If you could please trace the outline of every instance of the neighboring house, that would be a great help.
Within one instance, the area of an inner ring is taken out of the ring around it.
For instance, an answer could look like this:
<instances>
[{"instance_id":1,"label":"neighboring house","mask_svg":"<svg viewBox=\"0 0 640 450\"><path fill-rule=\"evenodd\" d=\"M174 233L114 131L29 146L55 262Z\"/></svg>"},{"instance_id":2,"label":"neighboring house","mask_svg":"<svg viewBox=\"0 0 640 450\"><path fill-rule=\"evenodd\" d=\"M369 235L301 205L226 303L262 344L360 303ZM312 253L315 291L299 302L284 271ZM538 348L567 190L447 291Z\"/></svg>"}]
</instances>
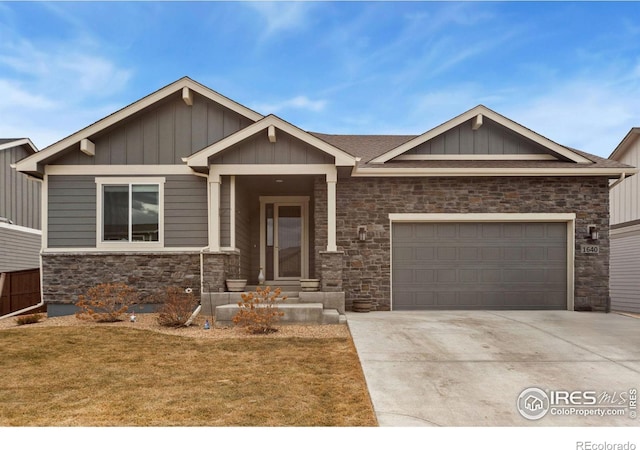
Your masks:
<instances>
[{"instance_id":1,"label":"neighboring house","mask_svg":"<svg viewBox=\"0 0 640 450\"><path fill-rule=\"evenodd\" d=\"M36 153L37 149L29 139L0 139L0 273L31 269L40 267L39 257L41 246L40 215L41 205L40 182L28 177L12 168L13 164L26 157Z\"/></svg>"},{"instance_id":2,"label":"neighboring house","mask_svg":"<svg viewBox=\"0 0 640 450\"><path fill-rule=\"evenodd\" d=\"M611 235L610 287L611 305L612 310L640 313L640 186L637 176L614 183L610 191L611 213L610 219ZM636 127L630 130L609 158L633 166L640 166L640 128Z\"/></svg>"},{"instance_id":3,"label":"neighboring house","mask_svg":"<svg viewBox=\"0 0 640 450\"><path fill-rule=\"evenodd\" d=\"M124 281L151 297L170 284L216 293L225 291L225 278L244 278L254 285L262 267L268 283L283 286L297 285L302 278L320 278L322 292L344 294L348 310L356 301L370 301L377 310L448 309L556 309L608 311L609 305L609 180L637 171L629 166L562 146L480 105L418 136L368 136L309 133L273 115L263 116L190 79L182 78L16 164L20 172L43 179L43 291L50 310L74 300L89 286L106 281ZM600 233L598 239L590 239L590 224Z\"/></svg>"}]
</instances>

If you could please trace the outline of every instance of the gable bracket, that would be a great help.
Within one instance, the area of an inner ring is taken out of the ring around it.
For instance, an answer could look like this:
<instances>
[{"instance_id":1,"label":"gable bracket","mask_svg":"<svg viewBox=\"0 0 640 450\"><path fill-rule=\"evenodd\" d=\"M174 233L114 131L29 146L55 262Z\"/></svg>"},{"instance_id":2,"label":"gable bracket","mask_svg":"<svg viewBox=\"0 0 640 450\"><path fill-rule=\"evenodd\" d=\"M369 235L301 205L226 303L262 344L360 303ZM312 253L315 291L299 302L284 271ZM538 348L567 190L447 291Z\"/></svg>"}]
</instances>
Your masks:
<instances>
[{"instance_id":1,"label":"gable bracket","mask_svg":"<svg viewBox=\"0 0 640 450\"><path fill-rule=\"evenodd\" d=\"M475 131L479 129L483 124L483 115L481 114L477 114L472 120L472 130Z\"/></svg>"},{"instance_id":2,"label":"gable bracket","mask_svg":"<svg viewBox=\"0 0 640 450\"><path fill-rule=\"evenodd\" d=\"M191 106L193 105L193 95L191 90L187 87L183 87L182 92L182 98L186 105Z\"/></svg>"},{"instance_id":3,"label":"gable bracket","mask_svg":"<svg viewBox=\"0 0 640 450\"><path fill-rule=\"evenodd\" d=\"M268 128L268 134L269 142L272 143L276 143L276 134L275 127L272 125L271 124Z\"/></svg>"},{"instance_id":4,"label":"gable bracket","mask_svg":"<svg viewBox=\"0 0 640 450\"><path fill-rule=\"evenodd\" d=\"M80 150L85 154L89 156L95 156L95 143L90 140L85 138L80 141Z\"/></svg>"}]
</instances>

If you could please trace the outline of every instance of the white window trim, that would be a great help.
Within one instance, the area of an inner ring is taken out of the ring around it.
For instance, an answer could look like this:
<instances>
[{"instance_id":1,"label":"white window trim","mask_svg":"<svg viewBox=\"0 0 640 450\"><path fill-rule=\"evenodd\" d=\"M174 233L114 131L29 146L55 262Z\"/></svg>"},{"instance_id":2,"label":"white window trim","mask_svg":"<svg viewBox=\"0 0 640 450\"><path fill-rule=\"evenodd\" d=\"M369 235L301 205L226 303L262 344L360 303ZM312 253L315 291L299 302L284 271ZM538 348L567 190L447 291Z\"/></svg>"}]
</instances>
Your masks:
<instances>
[{"instance_id":1,"label":"white window trim","mask_svg":"<svg viewBox=\"0 0 640 450\"><path fill-rule=\"evenodd\" d=\"M166 177L96 177L95 182L97 186L96 193L96 248L101 249L131 251L139 250L143 251L147 250L164 248L164 185L166 181ZM157 242L139 242L103 241L103 187L106 185L158 185L159 195L159 234Z\"/></svg>"},{"instance_id":2,"label":"white window trim","mask_svg":"<svg viewBox=\"0 0 640 450\"><path fill-rule=\"evenodd\" d=\"M390 213L389 217L390 225L390 241L389 245L390 263L390 285L393 286L392 274L393 262L392 258L393 250L393 224L405 222L562 222L566 223L567 233L567 311L574 311L575 269L575 229L576 213L570 213ZM391 289L390 301L391 309L393 311L393 289Z\"/></svg>"}]
</instances>

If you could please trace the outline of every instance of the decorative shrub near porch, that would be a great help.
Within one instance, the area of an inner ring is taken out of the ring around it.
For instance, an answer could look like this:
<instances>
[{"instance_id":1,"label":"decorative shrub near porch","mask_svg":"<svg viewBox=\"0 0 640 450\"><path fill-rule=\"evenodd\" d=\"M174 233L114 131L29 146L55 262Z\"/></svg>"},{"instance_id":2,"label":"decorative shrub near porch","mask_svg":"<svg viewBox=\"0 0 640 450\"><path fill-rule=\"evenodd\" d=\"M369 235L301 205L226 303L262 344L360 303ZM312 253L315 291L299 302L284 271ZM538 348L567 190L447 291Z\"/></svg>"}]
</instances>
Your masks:
<instances>
[{"instance_id":1,"label":"decorative shrub near porch","mask_svg":"<svg viewBox=\"0 0 640 450\"><path fill-rule=\"evenodd\" d=\"M79 300L76 304L78 311L75 316L83 320L92 320L98 322L114 322L121 321L123 316L138 302L138 294L135 289L123 283L103 283L90 288L85 295L80 295Z\"/></svg>"},{"instance_id":2,"label":"decorative shrub near porch","mask_svg":"<svg viewBox=\"0 0 640 450\"><path fill-rule=\"evenodd\" d=\"M246 328L248 332L256 334L266 334L276 332L275 323L285 314L278 310L278 304L284 301L287 297L280 297L281 293L281 288L276 288L272 293L270 285L265 288L257 287L256 292L242 293L242 299L237 305L241 308L233 318L235 324Z\"/></svg>"},{"instance_id":3,"label":"decorative shrub near porch","mask_svg":"<svg viewBox=\"0 0 640 450\"><path fill-rule=\"evenodd\" d=\"M169 327L176 327L185 326L186 321L190 318L198 304L198 301L193 294L191 289L184 290L175 286L171 286L167 288L163 304L158 311L158 324Z\"/></svg>"}]
</instances>

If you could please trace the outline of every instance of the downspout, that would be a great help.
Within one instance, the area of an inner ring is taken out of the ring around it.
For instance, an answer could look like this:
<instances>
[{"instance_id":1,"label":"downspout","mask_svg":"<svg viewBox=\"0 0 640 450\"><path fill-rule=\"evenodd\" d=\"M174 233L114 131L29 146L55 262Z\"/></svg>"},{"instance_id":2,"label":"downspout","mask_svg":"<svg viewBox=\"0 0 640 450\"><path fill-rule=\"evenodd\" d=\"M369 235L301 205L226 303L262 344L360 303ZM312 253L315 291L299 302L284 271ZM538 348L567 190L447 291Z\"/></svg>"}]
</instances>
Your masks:
<instances>
[{"instance_id":1,"label":"downspout","mask_svg":"<svg viewBox=\"0 0 640 450\"><path fill-rule=\"evenodd\" d=\"M200 249L199 253L200 261L200 297L202 301L202 297L204 290L204 252L209 249L209 245L208 245ZM192 174L200 177L208 179L208 174L199 173L192 169ZM209 196L210 194L207 186L207 209L210 203L209 200Z\"/></svg>"},{"instance_id":2,"label":"downspout","mask_svg":"<svg viewBox=\"0 0 640 450\"><path fill-rule=\"evenodd\" d=\"M612 184L609 186L609 190L610 190L614 187L619 184L623 181L624 181L626 177L626 173L624 172L623 172L618 180L617 180Z\"/></svg>"}]
</instances>

